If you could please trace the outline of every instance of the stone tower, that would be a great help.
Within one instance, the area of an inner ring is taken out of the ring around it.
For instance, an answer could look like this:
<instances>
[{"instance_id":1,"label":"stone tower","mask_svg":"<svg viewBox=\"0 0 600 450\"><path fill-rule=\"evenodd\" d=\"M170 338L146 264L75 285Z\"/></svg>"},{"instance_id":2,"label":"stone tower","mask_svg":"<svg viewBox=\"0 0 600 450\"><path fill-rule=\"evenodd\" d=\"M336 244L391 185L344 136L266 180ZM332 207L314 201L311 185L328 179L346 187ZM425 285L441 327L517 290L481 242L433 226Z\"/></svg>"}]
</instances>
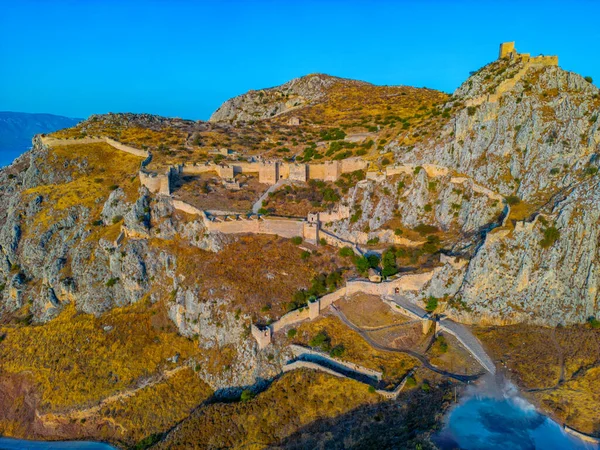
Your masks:
<instances>
[{"instance_id":1,"label":"stone tower","mask_svg":"<svg viewBox=\"0 0 600 450\"><path fill-rule=\"evenodd\" d=\"M501 59L511 55L512 54L516 54L515 46L515 42L513 41L514 42L509 42L501 43L500 46L499 55L499 59Z\"/></svg>"}]
</instances>

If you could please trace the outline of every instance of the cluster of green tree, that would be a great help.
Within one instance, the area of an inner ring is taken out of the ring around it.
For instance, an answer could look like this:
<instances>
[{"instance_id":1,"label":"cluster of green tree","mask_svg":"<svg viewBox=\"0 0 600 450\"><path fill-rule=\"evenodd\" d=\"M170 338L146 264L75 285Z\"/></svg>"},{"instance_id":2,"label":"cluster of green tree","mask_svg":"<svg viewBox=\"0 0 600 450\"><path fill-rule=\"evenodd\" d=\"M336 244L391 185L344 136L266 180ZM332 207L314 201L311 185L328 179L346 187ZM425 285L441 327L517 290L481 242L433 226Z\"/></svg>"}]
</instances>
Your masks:
<instances>
[{"instance_id":1,"label":"cluster of green tree","mask_svg":"<svg viewBox=\"0 0 600 450\"><path fill-rule=\"evenodd\" d=\"M322 130L320 134L321 139L326 141L333 140L340 140L345 138L346 137L346 133L342 130L338 128L331 128L333 129L326 130Z\"/></svg>"},{"instance_id":2,"label":"cluster of green tree","mask_svg":"<svg viewBox=\"0 0 600 450\"><path fill-rule=\"evenodd\" d=\"M360 181L366 179L366 174L364 170L357 170L355 171L341 174L341 177L335 181L336 186L340 187L343 193L346 194L350 188L356 185Z\"/></svg>"},{"instance_id":3,"label":"cluster of green tree","mask_svg":"<svg viewBox=\"0 0 600 450\"><path fill-rule=\"evenodd\" d=\"M288 311L290 311L306 306L309 301L336 290L341 286L343 280L342 275L342 270L339 269L328 274L323 273L316 276L312 279L310 288L297 290L294 294L291 302L286 305Z\"/></svg>"}]
</instances>

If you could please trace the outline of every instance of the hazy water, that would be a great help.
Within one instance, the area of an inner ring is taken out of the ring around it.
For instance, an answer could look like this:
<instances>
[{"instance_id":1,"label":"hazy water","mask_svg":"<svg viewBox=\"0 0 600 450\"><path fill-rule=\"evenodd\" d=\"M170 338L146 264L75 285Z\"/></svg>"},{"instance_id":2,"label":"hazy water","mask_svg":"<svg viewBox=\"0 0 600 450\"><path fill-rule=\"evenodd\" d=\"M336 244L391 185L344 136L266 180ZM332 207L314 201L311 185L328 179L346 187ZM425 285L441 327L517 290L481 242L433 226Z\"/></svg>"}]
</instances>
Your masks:
<instances>
[{"instance_id":1,"label":"hazy water","mask_svg":"<svg viewBox=\"0 0 600 450\"><path fill-rule=\"evenodd\" d=\"M77 449L88 450L116 450L116 448L110 445L103 443L84 441L49 442L21 440L17 439L4 438L0 437L0 450L73 450Z\"/></svg>"},{"instance_id":2,"label":"hazy water","mask_svg":"<svg viewBox=\"0 0 600 450\"><path fill-rule=\"evenodd\" d=\"M529 403L519 396L517 389L511 384L499 378L494 378L490 376L477 385L469 387L467 394L459 404L451 410L446 419L445 427L435 440L442 450L454 449L475 450L534 450L541 449L545 450L598 449L598 446L584 442L565 433L560 425L540 413Z\"/></svg>"}]
</instances>

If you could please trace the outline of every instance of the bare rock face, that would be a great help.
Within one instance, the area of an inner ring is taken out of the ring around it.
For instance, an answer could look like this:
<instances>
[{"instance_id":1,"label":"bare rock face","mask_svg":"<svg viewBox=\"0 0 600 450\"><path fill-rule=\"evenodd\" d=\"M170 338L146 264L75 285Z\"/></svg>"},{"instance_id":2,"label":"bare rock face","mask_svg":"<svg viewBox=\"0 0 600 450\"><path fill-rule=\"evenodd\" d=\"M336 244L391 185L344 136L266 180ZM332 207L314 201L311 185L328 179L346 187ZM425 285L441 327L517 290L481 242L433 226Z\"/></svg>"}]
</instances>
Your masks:
<instances>
[{"instance_id":1,"label":"bare rock face","mask_svg":"<svg viewBox=\"0 0 600 450\"><path fill-rule=\"evenodd\" d=\"M216 110L208 121L213 122L246 122L267 119L288 111L305 106L317 103L325 98L329 89L337 83L367 84L359 81L343 79L321 74L314 74L294 79L280 86L246 93L228 100Z\"/></svg>"},{"instance_id":2,"label":"bare rock face","mask_svg":"<svg viewBox=\"0 0 600 450\"><path fill-rule=\"evenodd\" d=\"M421 295L455 296L448 312L463 321L500 323L529 322L552 325L578 323L600 314L598 286L600 279L600 255L598 247L600 232L598 167L600 151L600 97L598 89L578 75L555 67L524 67L519 63L511 65L505 61L498 61L487 66L467 80L454 94L448 107L458 106L458 111L448 122L437 137L417 144L412 150L389 144L401 163L442 165L457 173L465 175L479 185L504 196L514 196L522 201L517 207L529 211L527 219L513 219L508 210L508 222L489 227L482 240L474 245L470 261L459 273L452 276L452 283L445 283L437 276ZM511 88L493 101L472 102L482 95L494 95L494 87L521 70L521 76ZM411 210L413 204L420 205L427 200L416 193L403 209L407 221L421 220ZM483 209L470 201L467 210L477 218ZM475 225L488 220L484 216ZM441 192L439 202L447 195Z\"/></svg>"},{"instance_id":3,"label":"bare rock face","mask_svg":"<svg viewBox=\"0 0 600 450\"><path fill-rule=\"evenodd\" d=\"M469 264L464 277L464 282L457 294L467 303L469 311L456 311L457 316L470 321L479 321L483 315L492 322L530 322L555 325L583 322L590 316L598 316L600 312L598 301L600 280L600 182L596 176L578 185L562 200L550 206L547 212L540 213L533 221L518 222L512 232L501 230L490 234ZM555 226L559 236L555 242L545 241L545 230Z\"/></svg>"}]
</instances>

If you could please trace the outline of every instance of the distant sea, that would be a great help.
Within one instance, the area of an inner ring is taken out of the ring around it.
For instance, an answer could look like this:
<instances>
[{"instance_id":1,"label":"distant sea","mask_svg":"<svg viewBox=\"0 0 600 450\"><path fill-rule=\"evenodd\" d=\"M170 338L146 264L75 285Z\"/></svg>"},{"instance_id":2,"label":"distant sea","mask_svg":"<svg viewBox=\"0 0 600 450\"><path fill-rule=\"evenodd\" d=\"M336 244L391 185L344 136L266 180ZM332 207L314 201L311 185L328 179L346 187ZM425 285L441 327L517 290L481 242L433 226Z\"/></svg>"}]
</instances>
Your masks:
<instances>
[{"instance_id":1,"label":"distant sea","mask_svg":"<svg viewBox=\"0 0 600 450\"><path fill-rule=\"evenodd\" d=\"M72 127L82 119L78 119L42 113L26 113L20 112L0 111L0 168L10 164L19 156L31 148L31 143L32 139L36 134L53 132L65 128Z\"/></svg>"}]
</instances>

